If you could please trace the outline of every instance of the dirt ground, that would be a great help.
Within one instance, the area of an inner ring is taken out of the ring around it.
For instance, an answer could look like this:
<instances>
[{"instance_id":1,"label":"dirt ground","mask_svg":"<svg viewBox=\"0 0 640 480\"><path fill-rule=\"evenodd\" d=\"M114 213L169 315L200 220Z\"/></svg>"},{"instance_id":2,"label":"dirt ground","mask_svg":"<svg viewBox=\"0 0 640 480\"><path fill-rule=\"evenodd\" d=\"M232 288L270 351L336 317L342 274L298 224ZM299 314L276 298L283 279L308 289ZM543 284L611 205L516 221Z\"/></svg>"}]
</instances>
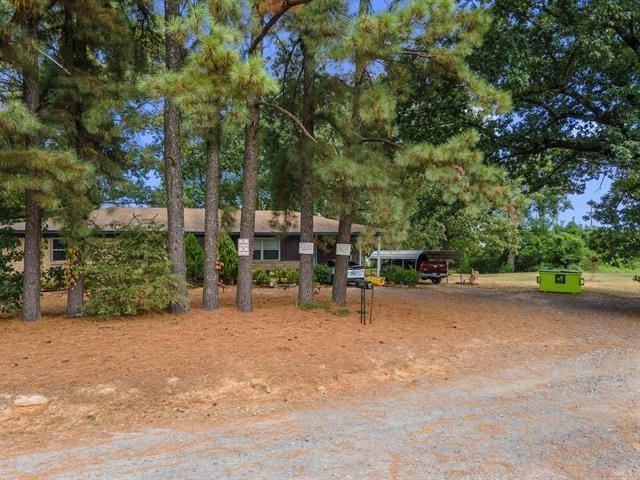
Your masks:
<instances>
[{"instance_id":1,"label":"dirt ground","mask_svg":"<svg viewBox=\"0 0 640 480\"><path fill-rule=\"evenodd\" d=\"M539 294L530 288L505 289L450 285L422 285L414 289L380 288L375 291L373 323L362 327L359 322L359 290L350 289L348 311L324 308L303 312L295 307L296 289L256 289L253 314L239 314L233 307L235 290L227 287L220 311L211 314L199 308L200 290L191 291L195 307L186 315L161 314L122 319L64 319L64 293L45 294L44 301L45 319L29 325L16 320L0 320L0 456L8 458L22 453L55 449L109 433L155 428L202 428L236 420L314 406L332 399L382 395L385 385L419 383L439 388L468 375L488 374L507 368L525 368L533 362L560 361L606 348L621 349L637 348L640 335L640 297L613 297L592 292L580 296ZM20 394L46 396L46 403L38 406L16 406ZM629 434L640 454L638 431L630 430ZM318 300L329 300L328 287L319 294Z\"/></svg>"}]
</instances>

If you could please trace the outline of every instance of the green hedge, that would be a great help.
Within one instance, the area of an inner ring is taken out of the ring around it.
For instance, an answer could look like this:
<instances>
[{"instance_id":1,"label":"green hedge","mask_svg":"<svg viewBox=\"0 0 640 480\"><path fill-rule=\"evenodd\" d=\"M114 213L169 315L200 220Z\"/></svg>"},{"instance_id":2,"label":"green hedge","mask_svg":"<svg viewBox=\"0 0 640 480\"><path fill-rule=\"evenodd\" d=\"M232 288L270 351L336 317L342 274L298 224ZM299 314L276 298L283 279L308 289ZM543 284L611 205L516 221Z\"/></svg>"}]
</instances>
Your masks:
<instances>
[{"instance_id":1,"label":"green hedge","mask_svg":"<svg viewBox=\"0 0 640 480\"><path fill-rule=\"evenodd\" d=\"M88 299L84 306L85 312L91 315L113 316L124 315L133 315L153 311L164 311L177 297L179 281L171 272L171 264L166 247L166 232L153 222L119 227L117 237L107 241L98 241L88 252L87 259L81 270L85 273L85 284Z\"/></svg>"},{"instance_id":2,"label":"green hedge","mask_svg":"<svg viewBox=\"0 0 640 480\"><path fill-rule=\"evenodd\" d=\"M14 262L22 260L23 256L22 252L18 249L19 242L13 231L9 229L0 229L0 316L12 316L18 313L22 305L22 297L23 277L22 273L15 271L13 267Z\"/></svg>"},{"instance_id":3,"label":"green hedge","mask_svg":"<svg viewBox=\"0 0 640 480\"><path fill-rule=\"evenodd\" d=\"M313 268L313 280L315 283L326 284L331 284L331 271L329 266L325 264L316 264Z\"/></svg>"},{"instance_id":4,"label":"green hedge","mask_svg":"<svg viewBox=\"0 0 640 480\"><path fill-rule=\"evenodd\" d=\"M386 270L388 277L393 283L401 285L414 286L419 282L420 278L420 274L415 270L411 269L407 269L400 267L395 267Z\"/></svg>"}]
</instances>

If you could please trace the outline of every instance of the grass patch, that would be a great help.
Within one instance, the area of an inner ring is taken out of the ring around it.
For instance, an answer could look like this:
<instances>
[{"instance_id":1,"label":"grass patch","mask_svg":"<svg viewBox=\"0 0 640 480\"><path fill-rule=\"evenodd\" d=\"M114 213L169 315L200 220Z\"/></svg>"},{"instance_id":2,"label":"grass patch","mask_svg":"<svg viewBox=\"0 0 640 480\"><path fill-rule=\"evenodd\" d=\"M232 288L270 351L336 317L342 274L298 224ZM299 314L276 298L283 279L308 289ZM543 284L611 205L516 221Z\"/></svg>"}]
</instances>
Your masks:
<instances>
[{"instance_id":1,"label":"grass patch","mask_svg":"<svg viewBox=\"0 0 640 480\"><path fill-rule=\"evenodd\" d=\"M313 300L312 302L305 304L299 305L299 308L304 311L319 310L324 310L331 313L333 306L330 301L322 300Z\"/></svg>"},{"instance_id":2,"label":"grass patch","mask_svg":"<svg viewBox=\"0 0 640 480\"><path fill-rule=\"evenodd\" d=\"M325 300L315 300L309 304L299 305L299 308L304 311L319 310L323 310L329 313L339 316L347 316L351 313L348 308L336 306L331 301Z\"/></svg>"}]
</instances>

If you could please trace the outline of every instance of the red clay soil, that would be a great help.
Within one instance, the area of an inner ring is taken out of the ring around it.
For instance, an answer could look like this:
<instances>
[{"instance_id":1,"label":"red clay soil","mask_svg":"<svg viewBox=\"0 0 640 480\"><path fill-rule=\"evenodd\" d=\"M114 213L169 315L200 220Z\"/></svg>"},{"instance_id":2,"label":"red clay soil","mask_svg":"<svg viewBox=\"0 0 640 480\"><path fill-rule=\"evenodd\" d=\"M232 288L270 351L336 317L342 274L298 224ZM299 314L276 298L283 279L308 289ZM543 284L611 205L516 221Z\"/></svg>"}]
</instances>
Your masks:
<instances>
[{"instance_id":1,"label":"red clay soil","mask_svg":"<svg viewBox=\"0 0 640 480\"><path fill-rule=\"evenodd\" d=\"M359 291L350 289L350 312L324 308L301 312L295 305L296 289L256 289L253 314L241 314L233 308L235 289L227 288L223 295L223 307L214 313L199 309L200 290L191 291L195 307L186 315L159 314L117 319L84 318L71 320L63 317L65 294L47 293L43 299L46 317L31 325L17 320L0 320L0 450L8 455L59 444L78 435L176 425L204 425L240 415L256 415L341 395L368 395L387 381L444 382L457 375L492 371L547 356L557 358L590 350L600 345L624 345L632 342L625 323L631 312L583 311L579 308L559 308L551 303L531 303L524 297L503 301L498 295L462 287L440 285L408 289L377 289L373 325L359 324ZM13 405L17 395L45 395L49 402L44 406L21 407ZM328 300L330 291L324 288L318 300Z\"/></svg>"}]
</instances>

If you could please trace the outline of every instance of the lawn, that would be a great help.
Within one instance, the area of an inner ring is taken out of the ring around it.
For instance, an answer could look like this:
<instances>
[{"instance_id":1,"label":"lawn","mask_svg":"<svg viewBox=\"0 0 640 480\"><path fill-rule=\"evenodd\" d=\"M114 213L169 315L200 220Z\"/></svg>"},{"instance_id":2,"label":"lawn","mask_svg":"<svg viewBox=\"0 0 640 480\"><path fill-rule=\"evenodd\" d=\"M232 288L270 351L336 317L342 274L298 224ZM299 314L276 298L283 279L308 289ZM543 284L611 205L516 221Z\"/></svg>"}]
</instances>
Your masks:
<instances>
[{"instance_id":1,"label":"lawn","mask_svg":"<svg viewBox=\"0 0 640 480\"><path fill-rule=\"evenodd\" d=\"M626 296L630 296L640 295L640 283L633 281L634 273L594 273L586 272L582 275L585 281L584 293L590 292ZM478 282L481 287L492 288L536 289L537 285L536 280L537 272L529 272L525 273L489 274L481 274ZM458 274L453 274L449 281L458 281Z\"/></svg>"}]
</instances>

